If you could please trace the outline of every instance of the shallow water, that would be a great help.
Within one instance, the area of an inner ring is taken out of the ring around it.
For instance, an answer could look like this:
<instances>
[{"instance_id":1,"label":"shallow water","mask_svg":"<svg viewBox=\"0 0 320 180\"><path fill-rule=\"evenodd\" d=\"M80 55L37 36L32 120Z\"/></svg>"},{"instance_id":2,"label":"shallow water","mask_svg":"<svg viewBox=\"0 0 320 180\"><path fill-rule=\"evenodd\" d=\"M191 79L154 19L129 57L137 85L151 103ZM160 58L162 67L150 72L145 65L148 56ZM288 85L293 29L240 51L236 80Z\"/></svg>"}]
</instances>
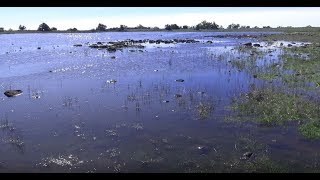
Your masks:
<instances>
[{"instance_id":1,"label":"shallow water","mask_svg":"<svg viewBox=\"0 0 320 180\"><path fill-rule=\"evenodd\" d=\"M227 63L232 48L240 43L256 41L251 39L213 38L203 36L225 34L223 33L185 33L147 32L125 33L28 34L0 35L0 85L2 91L10 89L22 89L23 95L9 99L3 93L0 99L0 154L0 172L245 172L245 168L232 166L248 150L245 143L257 143L249 150L254 153L251 159L266 154L272 159L282 164L288 164L293 172L304 171L307 165L317 164L317 160L319 145L318 141L310 141L299 135L294 124L283 127L264 127L251 123L242 123L226 122L224 118L231 113L229 107L233 97L249 90L252 84L269 87L270 83L256 79L245 71L240 71ZM200 43L150 44L141 52L129 52L130 48L112 53L87 47L87 41L91 44L101 41L112 41L130 39L185 39L187 38L200 40ZM204 118L199 115L198 108L201 103L213 108ZM85 45L81 47L72 46L79 43ZM114 78L117 83L107 83ZM177 82L176 79L183 79L185 82ZM205 42L211 39L212 45ZM245 34L261 34L249 32ZM175 97L176 93L183 97ZM247 142L241 142L244 137ZM117 56L113 60L110 56Z\"/></svg>"}]
</instances>

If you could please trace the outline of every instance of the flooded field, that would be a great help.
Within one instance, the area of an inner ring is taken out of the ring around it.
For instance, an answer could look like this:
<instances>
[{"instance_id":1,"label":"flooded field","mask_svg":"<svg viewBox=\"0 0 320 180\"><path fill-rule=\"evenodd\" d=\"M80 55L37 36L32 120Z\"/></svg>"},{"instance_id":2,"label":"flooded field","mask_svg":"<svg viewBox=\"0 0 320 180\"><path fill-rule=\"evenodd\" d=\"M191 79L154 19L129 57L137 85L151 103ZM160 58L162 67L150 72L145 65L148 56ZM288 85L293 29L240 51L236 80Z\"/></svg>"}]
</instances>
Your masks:
<instances>
[{"instance_id":1,"label":"flooded field","mask_svg":"<svg viewBox=\"0 0 320 180\"><path fill-rule=\"evenodd\" d=\"M318 96L317 84L300 79L294 79L290 76L295 69L293 65L282 59L290 54L287 49L306 45L300 42L263 42L249 36L237 36L243 34L255 36L262 33L249 32L247 33L179 32L112 32L106 33L32 34L16 34L0 35L0 88L3 92L0 98L0 172L318 172L320 160L320 144L316 137L320 135L320 125L315 124L320 114ZM15 97L7 97L4 93L8 90L22 90L22 94ZM308 54L301 52L298 57L308 60ZM316 131L309 132L309 126L313 126ZM230 33L236 37L223 36Z\"/></svg>"}]
</instances>

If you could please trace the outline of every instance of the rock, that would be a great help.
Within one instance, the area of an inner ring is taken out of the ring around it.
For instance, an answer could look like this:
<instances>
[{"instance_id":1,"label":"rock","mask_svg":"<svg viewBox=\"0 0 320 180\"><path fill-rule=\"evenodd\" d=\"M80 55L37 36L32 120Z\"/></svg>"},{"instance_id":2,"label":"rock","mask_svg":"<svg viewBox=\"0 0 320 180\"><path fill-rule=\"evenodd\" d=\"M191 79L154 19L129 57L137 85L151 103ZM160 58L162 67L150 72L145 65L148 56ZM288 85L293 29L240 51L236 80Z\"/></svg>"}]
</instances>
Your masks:
<instances>
[{"instance_id":1,"label":"rock","mask_svg":"<svg viewBox=\"0 0 320 180\"><path fill-rule=\"evenodd\" d=\"M206 155L210 153L211 148L210 148L206 146L198 146L197 149L199 151L200 155Z\"/></svg>"},{"instance_id":2,"label":"rock","mask_svg":"<svg viewBox=\"0 0 320 180\"><path fill-rule=\"evenodd\" d=\"M116 57L115 56L111 56L111 59L115 59Z\"/></svg>"},{"instance_id":3,"label":"rock","mask_svg":"<svg viewBox=\"0 0 320 180\"><path fill-rule=\"evenodd\" d=\"M73 46L77 47L81 47L83 45L81 44L76 44Z\"/></svg>"},{"instance_id":4,"label":"rock","mask_svg":"<svg viewBox=\"0 0 320 180\"><path fill-rule=\"evenodd\" d=\"M154 70L154 72L158 72L158 70Z\"/></svg>"},{"instance_id":5,"label":"rock","mask_svg":"<svg viewBox=\"0 0 320 180\"><path fill-rule=\"evenodd\" d=\"M140 52L145 52L142 50L137 50Z\"/></svg>"},{"instance_id":6,"label":"rock","mask_svg":"<svg viewBox=\"0 0 320 180\"><path fill-rule=\"evenodd\" d=\"M162 101L165 103L169 103L169 101L167 100Z\"/></svg>"},{"instance_id":7,"label":"rock","mask_svg":"<svg viewBox=\"0 0 320 180\"><path fill-rule=\"evenodd\" d=\"M23 91L21 90L8 90L3 93L8 97L12 97L21 95Z\"/></svg>"},{"instance_id":8,"label":"rock","mask_svg":"<svg viewBox=\"0 0 320 180\"><path fill-rule=\"evenodd\" d=\"M111 46L107 46L107 51L110 52L114 52L118 49L115 47Z\"/></svg>"},{"instance_id":9,"label":"rock","mask_svg":"<svg viewBox=\"0 0 320 180\"><path fill-rule=\"evenodd\" d=\"M253 44L254 47L261 47L261 45L259 44Z\"/></svg>"},{"instance_id":10,"label":"rock","mask_svg":"<svg viewBox=\"0 0 320 180\"><path fill-rule=\"evenodd\" d=\"M249 159L252 155L254 153L250 152L245 152L247 153L244 153L242 157L240 157L241 160L245 160Z\"/></svg>"},{"instance_id":11,"label":"rock","mask_svg":"<svg viewBox=\"0 0 320 180\"><path fill-rule=\"evenodd\" d=\"M129 52L135 52L137 50L129 50Z\"/></svg>"},{"instance_id":12,"label":"rock","mask_svg":"<svg viewBox=\"0 0 320 180\"><path fill-rule=\"evenodd\" d=\"M39 49L41 49L41 47L36 48Z\"/></svg>"},{"instance_id":13,"label":"rock","mask_svg":"<svg viewBox=\"0 0 320 180\"><path fill-rule=\"evenodd\" d=\"M210 41L207 41L207 43L211 43L210 44L214 42Z\"/></svg>"},{"instance_id":14,"label":"rock","mask_svg":"<svg viewBox=\"0 0 320 180\"><path fill-rule=\"evenodd\" d=\"M182 79L178 79L174 81L178 82L184 82L184 80Z\"/></svg>"},{"instance_id":15,"label":"rock","mask_svg":"<svg viewBox=\"0 0 320 180\"><path fill-rule=\"evenodd\" d=\"M251 42L243 44L246 46L250 46L251 48L252 44Z\"/></svg>"},{"instance_id":16,"label":"rock","mask_svg":"<svg viewBox=\"0 0 320 180\"><path fill-rule=\"evenodd\" d=\"M168 142L168 140L164 138L162 140L163 143L167 144Z\"/></svg>"},{"instance_id":17,"label":"rock","mask_svg":"<svg viewBox=\"0 0 320 180\"><path fill-rule=\"evenodd\" d=\"M292 47L293 45L292 44L288 44L288 47Z\"/></svg>"},{"instance_id":18,"label":"rock","mask_svg":"<svg viewBox=\"0 0 320 180\"><path fill-rule=\"evenodd\" d=\"M111 79L113 80L107 80L107 83L116 83L118 81Z\"/></svg>"},{"instance_id":19,"label":"rock","mask_svg":"<svg viewBox=\"0 0 320 180\"><path fill-rule=\"evenodd\" d=\"M253 75L254 78L257 78L257 75Z\"/></svg>"},{"instance_id":20,"label":"rock","mask_svg":"<svg viewBox=\"0 0 320 180\"><path fill-rule=\"evenodd\" d=\"M283 46L283 43L280 43L280 46Z\"/></svg>"},{"instance_id":21,"label":"rock","mask_svg":"<svg viewBox=\"0 0 320 180\"><path fill-rule=\"evenodd\" d=\"M180 98L178 97L182 97L182 95L180 94L175 94L175 97Z\"/></svg>"},{"instance_id":22,"label":"rock","mask_svg":"<svg viewBox=\"0 0 320 180\"><path fill-rule=\"evenodd\" d=\"M255 53L250 53L251 56L255 55L253 54Z\"/></svg>"}]
</instances>

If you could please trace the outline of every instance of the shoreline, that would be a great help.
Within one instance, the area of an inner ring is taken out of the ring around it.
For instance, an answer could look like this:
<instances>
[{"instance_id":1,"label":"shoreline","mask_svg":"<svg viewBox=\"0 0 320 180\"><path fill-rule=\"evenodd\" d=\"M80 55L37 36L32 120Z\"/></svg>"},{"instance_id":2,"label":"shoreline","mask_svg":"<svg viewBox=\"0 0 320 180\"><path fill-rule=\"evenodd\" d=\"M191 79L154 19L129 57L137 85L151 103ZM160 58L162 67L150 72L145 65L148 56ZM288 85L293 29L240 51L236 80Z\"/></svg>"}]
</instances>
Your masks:
<instances>
[{"instance_id":1,"label":"shoreline","mask_svg":"<svg viewBox=\"0 0 320 180\"><path fill-rule=\"evenodd\" d=\"M299 32L320 32L320 27L309 27L311 28L303 27L299 27L295 28L260 28L240 29L224 29L204 30L184 29L177 30L173 30L169 31L164 29L159 29L155 30L149 29L130 29L122 31L116 30L97 31L87 30L70 31L66 30L48 31L42 32L44 31L30 30L26 30L22 31L18 30L12 31L8 31L0 32L0 36L2 34L28 34L37 33L41 34L52 33L95 33L116 32L282 32L286 33Z\"/></svg>"}]
</instances>

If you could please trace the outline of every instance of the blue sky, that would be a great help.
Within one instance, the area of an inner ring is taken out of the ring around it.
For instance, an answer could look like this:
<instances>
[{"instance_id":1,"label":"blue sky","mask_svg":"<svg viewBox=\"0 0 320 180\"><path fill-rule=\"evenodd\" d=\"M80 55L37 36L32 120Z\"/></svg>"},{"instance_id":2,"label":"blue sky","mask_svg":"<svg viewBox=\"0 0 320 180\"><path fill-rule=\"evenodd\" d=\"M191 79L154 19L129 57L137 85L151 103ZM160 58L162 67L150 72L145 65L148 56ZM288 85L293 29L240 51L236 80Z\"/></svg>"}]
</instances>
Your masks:
<instances>
[{"instance_id":1,"label":"blue sky","mask_svg":"<svg viewBox=\"0 0 320 180\"><path fill-rule=\"evenodd\" d=\"M132 26L136 26L140 24L153 27L155 26L162 27L166 24L175 23L179 25L194 25L203 20L214 21L218 24L225 27L229 24L234 23L238 23L242 25L259 26L264 26L268 25L273 27L282 26L320 26L320 8L316 7L283 7L285 8L275 7L201 7L150 7L78 7L73 8L51 7L38 7L32 8L20 7L0 7L0 27L17 29L20 24L24 25L29 29L36 29L40 23L45 22L51 27L56 27L61 30L75 27L82 30L95 28L99 22L111 27L117 27L121 24Z\"/></svg>"}]
</instances>

